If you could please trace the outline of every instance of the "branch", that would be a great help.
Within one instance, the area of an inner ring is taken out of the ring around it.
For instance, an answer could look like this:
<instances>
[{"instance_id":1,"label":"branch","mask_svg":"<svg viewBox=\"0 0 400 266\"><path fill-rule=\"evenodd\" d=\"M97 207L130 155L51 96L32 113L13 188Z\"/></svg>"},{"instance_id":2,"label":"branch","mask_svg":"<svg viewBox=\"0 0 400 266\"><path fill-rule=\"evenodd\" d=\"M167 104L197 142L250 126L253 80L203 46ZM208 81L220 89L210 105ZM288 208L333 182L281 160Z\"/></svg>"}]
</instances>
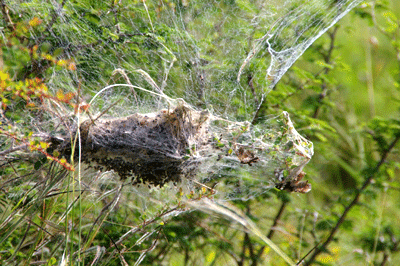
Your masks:
<instances>
[{"instance_id":1,"label":"branch","mask_svg":"<svg viewBox=\"0 0 400 266\"><path fill-rule=\"evenodd\" d=\"M267 237L270 239L273 237L276 227L277 226L280 219L286 207L288 202L283 200L280 208L274 220L274 222Z\"/></svg>"},{"instance_id":2,"label":"branch","mask_svg":"<svg viewBox=\"0 0 400 266\"><path fill-rule=\"evenodd\" d=\"M237 265L239 266L243 266L244 265L246 250L246 243L247 239L248 235L247 237L247 232L245 232L245 234L242 245L242 252L240 258L241 258Z\"/></svg>"},{"instance_id":3,"label":"branch","mask_svg":"<svg viewBox=\"0 0 400 266\"><path fill-rule=\"evenodd\" d=\"M12 147L6 150L0 152L0 156L4 156L10 153L20 150L24 150L28 148L28 144L24 144L14 147Z\"/></svg>"},{"instance_id":4,"label":"branch","mask_svg":"<svg viewBox=\"0 0 400 266\"><path fill-rule=\"evenodd\" d=\"M241 260L238 262L238 266L243 266L246 258L246 246L247 246L249 250L250 256L252 259L253 263L258 260L254 256L254 252L250 237L247 231L245 231L243 242L242 252L241 256ZM250 214L250 208L248 205L246 208L246 215L249 216Z\"/></svg>"},{"instance_id":5,"label":"branch","mask_svg":"<svg viewBox=\"0 0 400 266\"><path fill-rule=\"evenodd\" d=\"M117 2L113 0L111 0L111 6L110 10L114 15L114 24L116 25L117 33L118 34L120 34L120 28L118 24L119 23L118 18L117 8L115 4Z\"/></svg>"},{"instance_id":6,"label":"branch","mask_svg":"<svg viewBox=\"0 0 400 266\"><path fill-rule=\"evenodd\" d=\"M273 236L275 232L276 226L277 226L282 215L286 207L287 207L288 201L282 201L281 207L280 208L274 219L273 225L271 227L269 232L267 236L267 238L271 239ZM266 247L267 246L262 246L258 251L256 256L252 256L256 259L253 259L251 266L257 266L259 258L261 257Z\"/></svg>"},{"instance_id":7,"label":"branch","mask_svg":"<svg viewBox=\"0 0 400 266\"><path fill-rule=\"evenodd\" d=\"M386 264L389 258L389 256L388 251L385 251L382 261L380 265L383 266ZM396 241L394 245L389 251L393 253L398 251L400 241Z\"/></svg>"},{"instance_id":8,"label":"branch","mask_svg":"<svg viewBox=\"0 0 400 266\"><path fill-rule=\"evenodd\" d=\"M121 236L118 241L116 241L115 245L120 245L124 239L128 237L128 235L133 234L139 231L144 229L147 226L157 221L161 218L182 208L183 207L179 205L175 207L167 210L161 213L155 217L151 219L144 221L141 225L137 226L134 227Z\"/></svg>"},{"instance_id":9,"label":"branch","mask_svg":"<svg viewBox=\"0 0 400 266\"><path fill-rule=\"evenodd\" d=\"M253 73L248 73L247 80L248 85L251 90L252 93L254 98L255 103L258 107L259 104L259 101L258 101L256 92L254 86L254 78L252 74Z\"/></svg>"},{"instance_id":10,"label":"branch","mask_svg":"<svg viewBox=\"0 0 400 266\"><path fill-rule=\"evenodd\" d=\"M357 192L354 198L351 202L345 209L343 213L337 222L335 226L331 231L328 237L324 243L320 246L316 248L310 259L304 265L311 265L319 254L325 250L329 244L333 239L338 230L345 220L348 213L359 201L360 196L363 191L367 188L374 176L379 170L385 161L388 155L400 139L400 132L389 146L383 153L381 159L376 166L373 171L371 175L366 179L361 187Z\"/></svg>"},{"instance_id":11,"label":"branch","mask_svg":"<svg viewBox=\"0 0 400 266\"><path fill-rule=\"evenodd\" d=\"M330 38L330 45L328 50L326 54L322 54L323 57L326 64L330 64L331 62L332 53L335 46L334 45L335 40L337 31L339 27L340 26L335 26L332 32L328 34ZM322 85L322 91L319 96L318 101L318 106L316 106L314 113L312 117L316 119L319 113L319 112L322 105L321 103L323 99L327 96L328 89L326 84L325 81ZM325 75L326 74L329 73L330 69L326 67L325 67L323 71Z\"/></svg>"},{"instance_id":12,"label":"branch","mask_svg":"<svg viewBox=\"0 0 400 266\"><path fill-rule=\"evenodd\" d=\"M5 26L6 24L8 28L14 31L15 31L15 26L11 19L9 15L9 10L7 8L4 0L0 0L2 1L0 3L3 16L4 22L5 20Z\"/></svg>"},{"instance_id":13,"label":"branch","mask_svg":"<svg viewBox=\"0 0 400 266\"><path fill-rule=\"evenodd\" d=\"M53 12L51 20L44 31L42 32L49 32L56 21L58 17L58 13L55 9L54 12ZM66 2L66 0L63 0L61 4L60 10L63 9L64 6Z\"/></svg>"}]
</instances>

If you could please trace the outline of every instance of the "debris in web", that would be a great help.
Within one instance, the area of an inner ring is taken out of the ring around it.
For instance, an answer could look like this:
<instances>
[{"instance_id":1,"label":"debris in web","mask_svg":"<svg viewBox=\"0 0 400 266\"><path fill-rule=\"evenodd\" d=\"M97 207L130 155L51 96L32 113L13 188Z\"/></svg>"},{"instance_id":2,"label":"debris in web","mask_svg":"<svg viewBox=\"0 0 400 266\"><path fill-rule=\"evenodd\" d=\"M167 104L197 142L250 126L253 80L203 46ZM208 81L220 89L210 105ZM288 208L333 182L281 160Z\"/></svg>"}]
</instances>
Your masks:
<instances>
[{"instance_id":1,"label":"debris in web","mask_svg":"<svg viewBox=\"0 0 400 266\"><path fill-rule=\"evenodd\" d=\"M273 187L290 191L306 193L312 188L306 181L300 181L304 174L302 170L313 154L312 144L297 133L290 120L289 115L285 112L279 117L269 119L266 124L254 126L247 122L233 122L214 116L208 110L198 111L181 100L176 106L170 109L163 109L157 112L144 114L136 113L126 117L96 120L88 119L81 123L79 127L81 142L80 152L82 161L92 168L105 171L113 170L123 179L131 178L132 184L143 184L161 186L169 182L176 184L184 179L215 186L224 190L237 197L246 197L253 196L255 191L264 192ZM77 126L71 138L61 137L53 145L52 149L56 149L66 158L71 157L73 139L78 130ZM78 157L79 149L76 144L74 154Z\"/></svg>"},{"instance_id":2,"label":"debris in web","mask_svg":"<svg viewBox=\"0 0 400 266\"><path fill-rule=\"evenodd\" d=\"M114 170L123 179L133 175L133 184L142 183L162 186L166 182L180 182L182 176L191 177L198 165L195 159L190 160L190 149L195 147L198 149L205 145L207 140L208 111L201 112L190 110L186 105L182 104L171 110L165 109L155 113L143 114L137 113L127 117L95 121L89 120L84 121L79 127L81 139L81 147L82 161L95 169L104 170ZM70 157L72 140L67 139L56 148L66 157Z\"/></svg>"}]
</instances>

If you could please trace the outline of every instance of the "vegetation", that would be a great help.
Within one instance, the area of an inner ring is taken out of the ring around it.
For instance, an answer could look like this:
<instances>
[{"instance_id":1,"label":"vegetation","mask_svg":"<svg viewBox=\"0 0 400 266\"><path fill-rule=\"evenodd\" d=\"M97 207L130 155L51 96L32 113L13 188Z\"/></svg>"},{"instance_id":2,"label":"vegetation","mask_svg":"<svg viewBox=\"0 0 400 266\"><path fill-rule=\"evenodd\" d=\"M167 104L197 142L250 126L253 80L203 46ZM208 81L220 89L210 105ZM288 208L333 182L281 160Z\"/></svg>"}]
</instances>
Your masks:
<instances>
[{"instance_id":1,"label":"vegetation","mask_svg":"<svg viewBox=\"0 0 400 266\"><path fill-rule=\"evenodd\" d=\"M200 110L209 109L215 114L237 121L249 120L259 124L268 117L288 111L299 133L314 142L315 154L305 170L313 188L307 195L272 189L247 201L231 200L231 207L243 214L261 230L260 234L269 239L293 261L307 265L396 265L400 263L400 225L399 220L400 162L398 152L400 145L400 11L396 1L376 0L363 2L313 44L263 99L265 73L268 67L268 54L258 53L243 70L242 77L237 83L237 73L256 40L262 37L269 20L262 15L264 1L123 1L62 0L61 4L54 1L2 1L0 76L0 263L7 265L154 265L284 265L283 255L275 252L272 245L242 226L239 220L191 209L180 198L212 198L213 190L201 189L192 193L179 191L170 199L167 188L134 187L111 174L87 170L79 164L79 156L64 157L52 149L48 139L59 134L69 134L85 114L93 119L107 113L122 116L137 112L146 112L160 107L160 102L144 91L116 88L95 103L90 101L98 91L110 84L119 83L129 84L175 98L182 98ZM79 145L79 137L70 136L75 145Z\"/></svg>"}]
</instances>

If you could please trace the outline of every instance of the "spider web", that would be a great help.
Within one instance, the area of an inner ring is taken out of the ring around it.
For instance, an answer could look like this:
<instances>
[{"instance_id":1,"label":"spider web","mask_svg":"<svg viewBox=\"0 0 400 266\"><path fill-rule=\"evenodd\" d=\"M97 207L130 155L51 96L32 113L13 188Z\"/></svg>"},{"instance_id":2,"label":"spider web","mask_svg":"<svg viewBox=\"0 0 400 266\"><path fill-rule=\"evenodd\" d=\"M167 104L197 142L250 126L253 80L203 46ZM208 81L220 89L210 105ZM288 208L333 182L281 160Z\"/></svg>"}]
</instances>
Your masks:
<instances>
[{"instance_id":1,"label":"spider web","mask_svg":"<svg viewBox=\"0 0 400 266\"><path fill-rule=\"evenodd\" d=\"M361 1L349 1L345 0L333 1L296 1L295 5L292 1L285 1L279 8L274 15L276 19L268 29L267 33L263 36L255 41L252 49L245 60L239 71L238 80L240 79L243 70L250 61L259 53L268 52L270 59L269 65L265 79L265 93L272 89L286 72L311 44L335 24L353 8L358 5Z\"/></svg>"},{"instance_id":2,"label":"spider web","mask_svg":"<svg viewBox=\"0 0 400 266\"><path fill-rule=\"evenodd\" d=\"M302 170L313 155L312 144L297 133L287 113L266 119L263 123L252 125L251 121L263 96L271 90L286 72L311 44L361 1L357 0L322 0L254 1L250 4L246 1L122 1L101 2L88 6L85 1L39 1L4 1L13 16L26 18L29 22L39 18L40 23L25 33L41 53L47 53L77 66L73 72L56 66L48 67L42 59L38 65L49 89L55 94L60 90L80 93L83 106L88 104L89 111L76 116L70 107L47 102L46 109L52 111L29 121L35 131L54 134L65 143L71 143L69 136L79 135L79 140L76 152L80 173L91 187L103 196L91 198L94 202L116 192L115 202L129 202L131 208L144 212L150 217L167 218L187 210L180 207L184 201L195 208L215 211L221 209L207 200L211 198L218 204L234 200L248 200L275 188L297 190L308 188L304 183L296 188L298 176L302 176ZM147 166L135 167L141 163L131 158L140 157L142 161L151 159L153 154L162 163L152 175L141 174L154 166L154 158ZM162 176L162 182L149 182L158 186L148 188L149 181L158 176ZM99 192L104 185L115 186L114 190ZM124 177L123 190L118 190L119 177ZM121 237L120 242L136 230L131 229ZM71 154L71 147L62 147L65 151L66 156ZM19 72L10 66L9 72ZM162 211L169 205L171 211ZM225 215L235 220L235 215ZM137 170L125 171L129 167Z\"/></svg>"}]
</instances>

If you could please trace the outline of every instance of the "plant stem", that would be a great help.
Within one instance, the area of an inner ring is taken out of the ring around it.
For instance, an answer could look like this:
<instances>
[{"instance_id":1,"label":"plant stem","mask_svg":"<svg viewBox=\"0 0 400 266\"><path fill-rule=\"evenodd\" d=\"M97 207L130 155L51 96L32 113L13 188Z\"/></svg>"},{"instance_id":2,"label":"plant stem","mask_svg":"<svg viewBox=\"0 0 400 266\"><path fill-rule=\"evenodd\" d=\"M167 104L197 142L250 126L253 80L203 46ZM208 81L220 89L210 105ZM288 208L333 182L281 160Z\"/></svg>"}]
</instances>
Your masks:
<instances>
[{"instance_id":1,"label":"plant stem","mask_svg":"<svg viewBox=\"0 0 400 266\"><path fill-rule=\"evenodd\" d=\"M286 201L282 201L282 203L278 212L274 220L274 222L271 228L267 237L270 239L273 237L275 230L276 226L277 226L280 219L286 207L288 202Z\"/></svg>"},{"instance_id":2,"label":"plant stem","mask_svg":"<svg viewBox=\"0 0 400 266\"><path fill-rule=\"evenodd\" d=\"M367 188L374 176L379 170L385 161L388 155L400 139L400 134L397 134L395 138L387 149L383 153L381 159L373 170L369 177L366 179L361 187L357 192L354 198L351 202L345 209L343 213L337 222L335 226L331 231L328 237L324 243L320 246L316 248L310 259L306 261L305 265L310 265L314 262L316 258L321 252L325 251L327 247L334 237L338 230L345 220L348 213L359 201L360 196L363 191Z\"/></svg>"},{"instance_id":3,"label":"plant stem","mask_svg":"<svg viewBox=\"0 0 400 266\"><path fill-rule=\"evenodd\" d=\"M335 46L334 45L335 40L338 28L340 27L336 26L335 26L332 32L328 33L330 40L330 45L328 50L327 53L322 55L326 64L330 64L331 63L332 53ZM319 96L318 100L318 104L315 109L314 113L312 117L315 118L319 115L320 109L322 106L322 102L323 100L327 95L328 90L326 82L324 82L321 87L322 91ZM324 74L328 74L330 70L330 68L326 67L322 70Z\"/></svg>"},{"instance_id":4,"label":"plant stem","mask_svg":"<svg viewBox=\"0 0 400 266\"><path fill-rule=\"evenodd\" d=\"M274 219L273 225L271 227L269 232L267 236L267 238L271 239L273 236L274 235L276 226L277 226L282 215L287 206L288 202L289 201L282 201L282 203L277 214L276 215ZM258 264L258 260L259 260L266 247L267 246L262 246L257 253L257 254L255 257L256 259L252 261L252 262L251 266L255 266Z\"/></svg>"}]
</instances>

